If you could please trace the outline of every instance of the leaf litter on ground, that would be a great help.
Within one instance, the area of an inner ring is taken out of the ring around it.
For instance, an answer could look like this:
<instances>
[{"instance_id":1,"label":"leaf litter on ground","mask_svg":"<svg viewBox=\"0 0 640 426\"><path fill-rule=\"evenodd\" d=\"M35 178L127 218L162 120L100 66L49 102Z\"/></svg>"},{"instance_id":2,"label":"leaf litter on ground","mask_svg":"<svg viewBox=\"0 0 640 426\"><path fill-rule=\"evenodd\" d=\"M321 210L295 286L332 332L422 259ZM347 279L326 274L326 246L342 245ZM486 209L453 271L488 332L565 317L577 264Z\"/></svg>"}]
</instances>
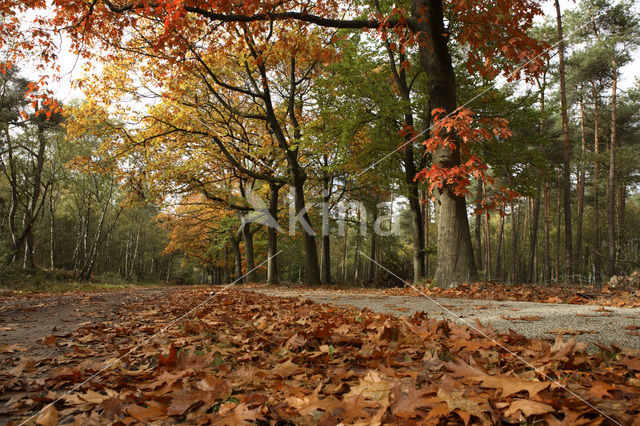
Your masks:
<instances>
[{"instance_id":1,"label":"leaf litter on ground","mask_svg":"<svg viewBox=\"0 0 640 426\"><path fill-rule=\"evenodd\" d=\"M163 333L130 351L209 296L210 288L177 289L151 306L146 299L124 305L116 319L88 323L67 336L48 340L50 354L33 358L23 347L7 346L1 355L0 380L0 414L16 425L34 415L29 424L210 424L214 425L361 424L615 424L637 424L640 413L640 353L632 350L601 346L599 352L585 352L586 345L558 334L554 342L530 339L513 332L497 334L490 325L476 324L476 329L430 318L424 313L400 318L367 310L321 304L295 298L276 298L245 291L226 291ZM87 381L94 374L106 368L102 374Z\"/></svg>"}]
</instances>

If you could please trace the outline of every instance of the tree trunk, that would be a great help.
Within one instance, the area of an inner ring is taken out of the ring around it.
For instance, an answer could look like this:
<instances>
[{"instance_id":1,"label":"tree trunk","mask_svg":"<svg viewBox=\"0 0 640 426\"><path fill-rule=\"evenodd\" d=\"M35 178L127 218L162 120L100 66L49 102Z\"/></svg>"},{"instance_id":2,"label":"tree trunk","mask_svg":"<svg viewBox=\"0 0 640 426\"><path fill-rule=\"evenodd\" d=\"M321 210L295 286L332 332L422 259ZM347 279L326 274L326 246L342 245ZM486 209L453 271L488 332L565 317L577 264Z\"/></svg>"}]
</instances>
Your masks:
<instances>
[{"instance_id":1,"label":"tree trunk","mask_svg":"<svg viewBox=\"0 0 640 426\"><path fill-rule=\"evenodd\" d=\"M278 254L278 240L277 229L274 225L267 228L268 238L268 250L267 254L268 258L267 265L267 284L276 284L279 282L278 263L277 252ZM270 190L269 205L269 213L276 223L277 225L278 211L278 194L280 186L274 183L270 183L269 186Z\"/></svg>"},{"instance_id":2,"label":"tree trunk","mask_svg":"<svg viewBox=\"0 0 640 426\"><path fill-rule=\"evenodd\" d=\"M544 202L544 219L545 223L544 242L544 251L543 274L543 280L546 285L551 282L551 266L550 243L550 235L551 219L550 214L551 204L550 200L551 196L550 191L550 186L549 182L543 182Z\"/></svg>"},{"instance_id":3,"label":"tree trunk","mask_svg":"<svg viewBox=\"0 0 640 426\"><path fill-rule=\"evenodd\" d=\"M623 180L619 185L618 191L617 220L617 240L618 238L617 247L618 270L624 269L620 261L624 257L623 253L625 246L625 234L624 229L625 219L626 197L626 185ZM624 273L624 271L620 271L620 273Z\"/></svg>"},{"instance_id":4,"label":"tree trunk","mask_svg":"<svg viewBox=\"0 0 640 426\"><path fill-rule=\"evenodd\" d=\"M562 178L564 197L563 202L564 214L564 277L565 282L570 282L573 274L572 239L571 206L570 160L570 148L569 129L567 109L564 54L564 43L562 25L562 19L560 9L559 0L555 0L555 4L557 21L557 29L559 44L558 48L559 56L559 68L562 122L563 136L563 167Z\"/></svg>"},{"instance_id":5,"label":"tree trunk","mask_svg":"<svg viewBox=\"0 0 640 426\"><path fill-rule=\"evenodd\" d=\"M425 190L424 203L425 203L424 210L424 215L425 223L424 221L425 237L425 251L424 255L425 263L425 277L429 276L430 270L429 254L430 236L430 203L428 195ZM392 229L390 226L390 230Z\"/></svg>"},{"instance_id":6,"label":"tree trunk","mask_svg":"<svg viewBox=\"0 0 640 426\"><path fill-rule=\"evenodd\" d=\"M234 273L235 277L233 281L239 280L243 276L242 269L242 256L240 248L240 239L231 233L230 238L230 242L234 257Z\"/></svg>"},{"instance_id":7,"label":"tree trunk","mask_svg":"<svg viewBox=\"0 0 640 426\"><path fill-rule=\"evenodd\" d=\"M342 282L345 283L347 282L348 273L346 259L347 261L347 254L348 232L349 227L347 220L345 220L344 231L343 248L342 257L341 270ZM347 209L345 213L345 219L349 218L349 209Z\"/></svg>"},{"instance_id":8,"label":"tree trunk","mask_svg":"<svg viewBox=\"0 0 640 426\"><path fill-rule=\"evenodd\" d=\"M501 268L501 252L503 243L504 229L504 212L502 209L500 212L500 229L498 237L497 247L496 254L496 258L495 275L496 279L502 279Z\"/></svg>"},{"instance_id":9,"label":"tree trunk","mask_svg":"<svg viewBox=\"0 0 640 426\"><path fill-rule=\"evenodd\" d=\"M483 269L482 245L481 247L482 240L481 236L482 232L482 213L475 213L475 222L474 226L475 230L475 244L476 264L478 269L481 270ZM477 184L476 203L476 208L480 208L480 203L483 197L483 184L481 179L479 179Z\"/></svg>"},{"instance_id":10,"label":"tree trunk","mask_svg":"<svg viewBox=\"0 0 640 426\"><path fill-rule=\"evenodd\" d=\"M491 257L491 232L490 217L490 213L487 209L485 220L485 272L485 279L489 281L492 279L492 273L491 264L492 266Z\"/></svg>"},{"instance_id":11,"label":"tree trunk","mask_svg":"<svg viewBox=\"0 0 640 426\"><path fill-rule=\"evenodd\" d=\"M356 285L358 284L360 279L359 272L359 264L360 256L359 252L360 250L361 228L360 223L361 219L360 210L358 207L356 210L356 217L357 227L355 240L354 257L354 265L353 284Z\"/></svg>"},{"instance_id":12,"label":"tree trunk","mask_svg":"<svg viewBox=\"0 0 640 426\"><path fill-rule=\"evenodd\" d=\"M556 246L556 282L560 282L561 254L561 248L562 218L562 201L563 179L562 170L558 174L558 178L557 185L558 183L557 200L557 223Z\"/></svg>"},{"instance_id":13,"label":"tree trunk","mask_svg":"<svg viewBox=\"0 0 640 426\"><path fill-rule=\"evenodd\" d=\"M424 255L425 251L424 240L424 228L418 189L416 184L414 183L409 185L410 192L409 199L409 203L412 220L413 261L413 281L415 283L424 278L425 274L424 265L425 267Z\"/></svg>"},{"instance_id":14,"label":"tree trunk","mask_svg":"<svg viewBox=\"0 0 640 426\"><path fill-rule=\"evenodd\" d=\"M321 282L325 284L331 284L331 276L330 239L329 201L331 197L329 179L325 177L324 182L323 204L322 225L321 256Z\"/></svg>"},{"instance_id":15,"label":"tree trunk","mask_svg":"<svg viewBox=\"0 0 640 426\"><path fill-rule=\"evenodd\" d=\"M601 234L599 214L600 210L599 201L599 105L597 91L594 84L593 86L594 104L594 155L595 153L593 182L594 190L594 202L593 206L594 222L593 260L594 266L594 280L599 286L602 282L601 249Z\"/></svg>"},{"instance_id":16,"label":"tree trunk","mask_svg":"<svg viewBox=\"0 0 640 426\"><path fill-rule=\"evenodd\" d=\"M617 131L616 101L617 91L617 65L616 60L612 60L613 70L612 90L611 103L611 126L610 155L607 195L607 215L608 233L607 231L608 249L607 276L609 278L616 274L616 238L615 215L615 177L616 155Z\"/></svg>"},{"instance_id":17,"label":"tree trunk","mask_svg":"<svg viewBox=\"0 0 640 426\"><path fill-rule=\"evenodd\" d=\"M255 259L254 255L253 234L250 228L250 223L245 223L242 227L242 237L245 247L245 252L247 272L245 279L245 282L256 282Z\"/></svg>"},{"instance_id":18,"label":"tree trunk","mask_svg":"<svg viewBox=\"0 0 640 426\"><path fill-rule=\"evenodd\" d=\"M582 97L579 101L580 115L581 147L581 153L580 168L578 176L577 193L577 213L576 236L576 248L575 246L577 272L579 276L580 283L582 283L582 267L583 263L582 254L582 242L583 220L584 205L585 185L585 165L584 160L586 153L586 141L584 121L584 111Z\"/></svg>"},{"instance_id":19,"label":"tree trunk","mask_svg":"<svg viewBox=\"0 0 640 426\"><path fill-rule=\"evenodd\" d=\"M412 16L417 30L420 59L423 68L428 78L428 92L432 109L443 109L446 114L454 112L457 107L456 87L455 78L448 46L448 32L445 28L442 0L412 0ZM465 196L456 195L448 185L437 196L439 207L437 228L438 232L438 262L435 280L436 285L442 287L452 287L459 283L474 281L477 275L466 208ZM455 145L454 151L441 147L436 149L432 157L433 163L447 170L461 164L460 141L456 134L450 134Z\"/></svg>"},{"instance_id":20,"label":"tree trunk","mask_svg":"<svg viewBox=\"0 0 640 426\"><path fill-rule=\"evenodd\" d=\"M304 280L306 284L314 286L321 284L315 234L311 226L311 222L305 206L304 193L303 185L307 177L294 177L294 202L296 215L309 225L309 229L302 225L303 239L305 250L305 271Z\"/></svg>"},{"instance_id":21,"label":"tree trunk","mask_svg":"<svg viewBox=\"0 0 640 426\"><path fill-rule=\"evenodd\" d=\"M511 203L512 230L512 266L511 283L516 284L518 280L517 278L518 262L518 226L520 210L518 201L518 209L517 213L512 200Z\"/></svg>"},{"instance_id":22,"label":"tree trunk","mask_svg":"<svg viewBox=\"0 0 640 426\"><path fill-rule=\"evenodd\" d=\"M370 259L368 265L368 280L374 282L376 273L377 266L374 260L376 257L376 250L377 236L375 230L375 223L378 217L378 213L377 206L378 197L376 196L372 210L373 211L372 222L372 226L373 232L371 232L370 251L369 255Z\"/></svg>"},{"instance_id":23,"label":"tree trunk","mask_svg":"<svg viewBox=\"0 0 640 426\"><path fill-rule=\"evenodd\" d=\"M51 190L49 201L50 223L50 233L49 237L50 241L50 269L55 269L54 255L55 247L55 218L53 196L53 190Z\"/></svg>"},{"instance_id":24,"label":"tree trunk","mask_svg":"<svg viewBox=\"0 0 640 426\"><path fill-rule=\"evenodd\" d=\"M529 274L528 280L531 284L537 281L537 274L535 262L537 250L538 228L540 205L540 187L538 187L533 201L532 221L529 250L529 264L528 268Z\"/></svg>"}]
</instances>

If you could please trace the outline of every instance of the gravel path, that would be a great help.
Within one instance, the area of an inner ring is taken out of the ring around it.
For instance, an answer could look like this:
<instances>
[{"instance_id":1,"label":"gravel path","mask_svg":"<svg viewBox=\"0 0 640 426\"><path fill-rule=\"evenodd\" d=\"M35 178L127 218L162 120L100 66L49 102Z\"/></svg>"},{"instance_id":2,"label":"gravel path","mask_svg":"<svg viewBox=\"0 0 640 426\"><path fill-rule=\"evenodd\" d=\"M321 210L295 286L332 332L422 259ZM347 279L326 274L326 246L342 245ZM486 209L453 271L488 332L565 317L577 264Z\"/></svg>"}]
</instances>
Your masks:
<instances>
[{"instance_id":1,"label":"gravel path","mask_svg":"<svg viewBox=\"0 0 640 426\"><path fill-rule=\"evenodd\" d=\"M640 333L640 308L631 308L601 307L590 305L581 305L462 299L440 298L430 300L423 296L397 296L345 293L318 290L270 289L263 288L250 290L274 296L307 298L315 302L353 306L357 308L368 308L378 312L400 315L408 315L421 311L427 312L430 317L450 319L473 326L476 319L484 323L490 322L497 331L507 331L511 329L528 337L554 339L557 332L563 331L565 335L575 334L576 340L581 341L613 344L624 347L640 348Z\"/></svg>"}]
</instances>

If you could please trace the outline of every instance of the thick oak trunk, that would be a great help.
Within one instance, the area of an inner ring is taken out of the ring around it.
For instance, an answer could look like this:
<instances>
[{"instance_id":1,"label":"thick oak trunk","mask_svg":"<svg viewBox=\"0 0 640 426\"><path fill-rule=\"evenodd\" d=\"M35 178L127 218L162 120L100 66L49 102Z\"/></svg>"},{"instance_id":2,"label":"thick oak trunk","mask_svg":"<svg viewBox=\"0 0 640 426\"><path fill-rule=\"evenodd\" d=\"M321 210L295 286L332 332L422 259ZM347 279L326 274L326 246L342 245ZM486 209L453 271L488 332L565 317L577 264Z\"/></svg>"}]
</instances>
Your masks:
<instances>
[{"instance_id":1,"label":"thick oak trunk","mask_svg":"<svg viewBox=\"0 0 640 426\"><path fill-rule=\"evenodd\" d=\"M450 52L448 48L448 35L444 25L443 5L441 0L412 0L412 18L417 29L420 58L421 64L427 76L429 97L432 109L443 109L448 115L457 109L456 87ZM455 195L450 187L446 187L437 194L438 212L438 263L435 278L435 285L442 287L450 287L460 283L475 280L477 275L464 196ZM433 153L432 162L444 168L457 167L461 162L460 149L451 150L444 148L439 148ZM458 149L461 143L456 135L451 135Z\"/></svg>"}]
</instances>

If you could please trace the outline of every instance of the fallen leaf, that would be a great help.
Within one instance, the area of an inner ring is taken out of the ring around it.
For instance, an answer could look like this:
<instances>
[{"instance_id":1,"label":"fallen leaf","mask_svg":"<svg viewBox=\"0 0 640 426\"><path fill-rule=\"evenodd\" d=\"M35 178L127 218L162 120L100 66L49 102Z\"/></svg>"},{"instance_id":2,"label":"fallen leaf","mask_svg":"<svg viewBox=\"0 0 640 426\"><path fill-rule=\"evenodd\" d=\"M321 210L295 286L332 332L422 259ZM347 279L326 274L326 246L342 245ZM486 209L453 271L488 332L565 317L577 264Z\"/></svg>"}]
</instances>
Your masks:
<instances>
[{"instance_id":1,"label":"fallen leaf","mask_svg":"<svg viewBox=\"0 0 640 426\"><path fill-rule=\"evenodd\" d=\"M464 397L464 392L460 391L448 391L442 388L439 388L437 395L442 401L447 403L450 412L455 410L459 410L463 412L477 417L483 420L484 416L483 413L491 410L487 406L483 407L479 401L469 399ZM468 419L464 422L467 423Z\"/></svg>"},{"instance_id":2,"label":"fallen leaf","mask_svg":"<svg viewBox=\"0 0 640 426\"><path fill-rule=\"evenodd\" d=\"M524 391L528 392L530 398L534 397L536 394L550 386L551 382L530 381L513 377L503 376L492 376L486 375L473 377L473 379L480 381L483 384L480 386L490 388L501 389L501 393L500 397L503 398Z\"/></svg>"},{"instance_id":3,"label":"fallen leaf","mask_svg":"<svg viewBox=\"0 0 640 426\"><path fill-rule=\"evenodd\" d=\"M549 413L555 411L553 407L547 404L542 402L522 399L514 399L511 403L508 409L504 412L505 416L510 417L515 413L519 411L526 417L543 414Z\"/></svg>"},{"instance_id":4,"label":"fallen leaf","mask_svg":"<svg viewBox=\"0 0 640 426\"><path fill-rule=\"evenodd\" d=\"M51 404L44 408L44 409L40 415L36 418L36 424L44 426L54 426L58 424L58 412L54 406Z\"/></svg>"},{"instance_id":5,"label":"fallen leaf","mask_svg":"<svg viewBox=\"0 0 640 426\"><path fill-rule=\"evenodd\" d=\"M346 396L347 398L351 396L360 395L368 399L377 401L384 404L388 403L391 390L391 386L380 373L379 373L371 369L364 378L361 378L359 384L351 387L350 391Z\"/></svg>"}]
</instances>

